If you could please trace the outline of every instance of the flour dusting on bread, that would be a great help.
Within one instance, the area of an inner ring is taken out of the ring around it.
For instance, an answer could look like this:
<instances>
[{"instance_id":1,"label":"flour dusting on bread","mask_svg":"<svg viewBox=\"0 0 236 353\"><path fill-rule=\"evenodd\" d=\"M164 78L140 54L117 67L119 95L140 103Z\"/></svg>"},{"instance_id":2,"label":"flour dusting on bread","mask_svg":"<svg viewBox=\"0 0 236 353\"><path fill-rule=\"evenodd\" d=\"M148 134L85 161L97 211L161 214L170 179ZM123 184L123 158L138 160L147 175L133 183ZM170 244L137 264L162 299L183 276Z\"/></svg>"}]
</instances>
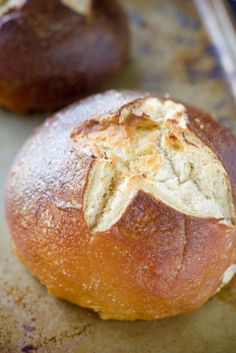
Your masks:
<instances>
[{"instance_id":1,"label":"flour dusting on bread","mask_svg":"<svg viewBox=\"0 0 236 353\"><path fill-rule=\"evenodd\" d=\"M183 213L198 217L212 217L230 224L233 216L232 212L232 196L228 185L226 172L222 164L212 150L201 142L199 138L187 128L188 120L185 107L182 105L169 100L163 101L157 98L150 97L133 102L125 106L116 114L94 118L92 124L84 124L75 138L86 152L95 155L96 163L91 171L84 199L84 210L85 218L91 230L98 231L109 229L120 217L139 190L145 191L164 203Z\"/></svg>"}]
</instances>

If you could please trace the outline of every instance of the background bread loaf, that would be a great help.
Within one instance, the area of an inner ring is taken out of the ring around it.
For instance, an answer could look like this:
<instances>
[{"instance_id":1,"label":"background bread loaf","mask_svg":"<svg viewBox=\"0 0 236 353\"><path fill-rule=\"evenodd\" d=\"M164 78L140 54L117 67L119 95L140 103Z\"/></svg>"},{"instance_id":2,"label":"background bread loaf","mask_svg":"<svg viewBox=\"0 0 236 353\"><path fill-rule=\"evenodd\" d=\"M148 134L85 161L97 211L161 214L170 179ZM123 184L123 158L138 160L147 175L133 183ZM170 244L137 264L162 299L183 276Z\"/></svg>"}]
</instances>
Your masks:
<instances>
[{"instance_id":1,"label":"background bread loaf","mask_svg":"<svg viewBox=\"0 0 236 353\"><path fill-rule=\"evenodd\" d=\"M63 0L6 0L0 3L0 105L16 112L29 112L55 109L68 103L95 90L118 72L123 65L128 55L129 33L126 17L121 8L116 1L98 0L85 0L81 1Z\"/></svg>"}]
</instances>

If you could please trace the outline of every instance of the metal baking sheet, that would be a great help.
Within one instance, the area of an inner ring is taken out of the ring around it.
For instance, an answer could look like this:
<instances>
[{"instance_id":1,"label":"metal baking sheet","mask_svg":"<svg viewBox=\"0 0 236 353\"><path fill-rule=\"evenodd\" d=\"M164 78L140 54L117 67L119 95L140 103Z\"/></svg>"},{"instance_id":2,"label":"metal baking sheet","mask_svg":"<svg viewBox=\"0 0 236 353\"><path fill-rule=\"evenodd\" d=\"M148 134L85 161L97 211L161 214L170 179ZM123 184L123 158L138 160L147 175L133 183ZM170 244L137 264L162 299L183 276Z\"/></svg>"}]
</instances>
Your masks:
<instances>
[{"instance_id":1,"label":"metal baking sheet","mask_svg":"<svg viewBox=\"0 0 236 353\"><path fill-rule=\"evenodd\" d=\"M41 116L16 116L0 109L0 281L0 353L36 352L41 353L210 353L236 353L236 280L229 286L198 310L188 314L163 320L147 322L142 321L130 322L102 321L91 312L57 299L48 295L44 287L26 271L13 255L3 212L3 192L6 176L16 152L33 130L45 118ZM192 1L172 0L122 0L130 21L132 33L132 45L130 59L125 69L107 88L138 88L159 91L202 107L214 113L216 118L231 129L236 135L236 112L230 93L225 83L224 76L215 55L214 49L205 32Z\"/></svg>"}]
</instances>

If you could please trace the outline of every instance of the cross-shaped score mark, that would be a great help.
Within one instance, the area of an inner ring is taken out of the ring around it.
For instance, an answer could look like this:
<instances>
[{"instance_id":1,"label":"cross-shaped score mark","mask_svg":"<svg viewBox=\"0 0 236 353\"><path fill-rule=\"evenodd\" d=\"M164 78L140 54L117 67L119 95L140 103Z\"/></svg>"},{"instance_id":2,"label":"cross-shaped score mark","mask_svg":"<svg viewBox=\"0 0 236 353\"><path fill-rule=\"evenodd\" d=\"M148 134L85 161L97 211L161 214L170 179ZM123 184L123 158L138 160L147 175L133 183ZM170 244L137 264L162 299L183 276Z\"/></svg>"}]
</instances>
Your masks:
<instances>
[{"instance_id":1,"label":"cross-shaped score mark","mask_svg":"<svg viewBox=\"0 0 236 353\"><path fill-rule=\"evenodd\" d=\"M143 190L168 205L184 213L200 217L206 217L223 218L228 222L232 216L230 202L232 197L228 188L224 168L214 153L197 138L186 126L187 119L185 109L182 105L169 101L162 102L156 98L146 98L126 107L117 114L92 119L78 130L74 137L82 150L95 157L92 169L90 173L84 200L84 211L86 220L92 232L109 229L121 216L125 211L128 205L138 191ZM215 186L220 182L222 186L220 189Z\"/></svg>"}]
</instances>

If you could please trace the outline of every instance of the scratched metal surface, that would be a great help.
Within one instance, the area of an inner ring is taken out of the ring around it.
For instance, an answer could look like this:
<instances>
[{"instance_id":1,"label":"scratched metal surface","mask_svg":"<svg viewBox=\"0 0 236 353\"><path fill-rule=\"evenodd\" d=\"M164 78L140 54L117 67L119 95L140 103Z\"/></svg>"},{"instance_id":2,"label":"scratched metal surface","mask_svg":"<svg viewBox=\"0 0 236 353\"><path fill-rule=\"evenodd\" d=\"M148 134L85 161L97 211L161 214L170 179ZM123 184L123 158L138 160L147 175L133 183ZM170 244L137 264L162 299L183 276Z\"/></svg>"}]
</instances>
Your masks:
<instances>
[{"instance_id":1,"label":"scratched metal surface","mask_svg":"<svg viewBox=\"0 0 236 353\"><path fill-rule=\"evenodd\" d=\"M0 293L0 353L36 352L41 353L172 353L236 353L236 281L197 311L183 316L152 322L126 322L102 321L90 312L49 296L46 291L18 262L12 253L3 213L3 188L8 169L18 149L36 126L44 119L40 116L28 117L15 116L0 110ZM235 110L215 55L191 1L165 0L122 0L129 16L133 37L130 61L123 72L109 87L130 87L167 92L176 97L198 105L214 113L218 119L236 133Z\"/></svg>"}]
</instances>

